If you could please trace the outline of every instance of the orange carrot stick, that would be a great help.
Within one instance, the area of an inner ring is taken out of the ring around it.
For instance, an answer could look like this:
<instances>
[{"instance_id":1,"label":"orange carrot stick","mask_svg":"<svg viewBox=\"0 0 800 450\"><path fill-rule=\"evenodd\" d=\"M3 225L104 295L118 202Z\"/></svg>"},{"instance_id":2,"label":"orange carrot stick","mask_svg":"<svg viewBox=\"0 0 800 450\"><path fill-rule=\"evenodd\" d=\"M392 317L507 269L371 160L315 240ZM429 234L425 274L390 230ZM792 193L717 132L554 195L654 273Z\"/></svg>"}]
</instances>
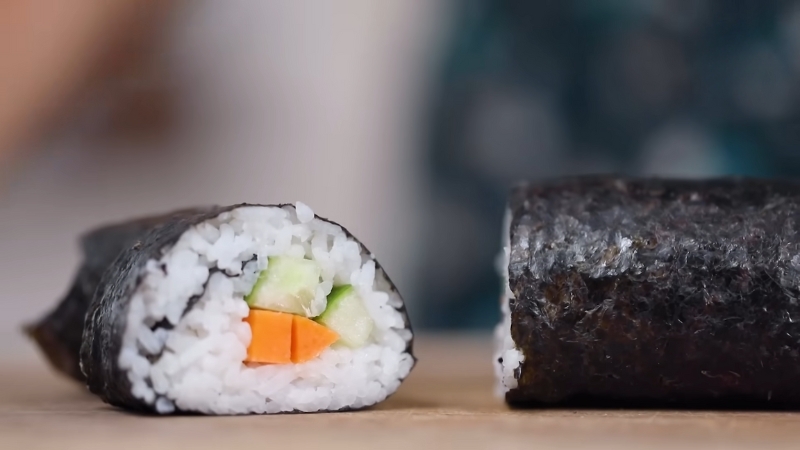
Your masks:
<instances>
[{"instance_id":1,"label":"orange carrot stick","mask_svg":"<svg viewBox=\"0 0 800 450\"><path fill-rule=\"evenodd\" d=\"M251 309L246 320L251 328L252 338L248 349L246 362L261 363L273 363L280 364L292 362L292 344L293 318L291 314L255 309Z\"/></svg>"},{"instance_id":2,"label":"orange carrot stick","mask_svg":"<svg viewBox=\"0 0 800 450\"><path fill-rule=\"evenodd\" d=\"M299 316L293 316L292 325L291 354L291 361L295 363L302 363L315 358L331 345L339 339L339 335L335 332L307 318Z\"/></svg>"}]
</instances>

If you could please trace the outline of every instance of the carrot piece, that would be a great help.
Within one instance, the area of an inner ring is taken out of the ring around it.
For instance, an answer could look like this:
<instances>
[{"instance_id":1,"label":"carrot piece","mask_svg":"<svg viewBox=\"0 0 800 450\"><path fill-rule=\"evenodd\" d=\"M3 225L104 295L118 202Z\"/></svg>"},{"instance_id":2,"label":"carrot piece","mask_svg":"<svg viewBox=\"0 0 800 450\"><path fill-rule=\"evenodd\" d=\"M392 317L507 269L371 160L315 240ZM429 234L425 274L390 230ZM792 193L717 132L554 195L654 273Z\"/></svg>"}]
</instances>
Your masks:
<instances>
[{"instance_id":1,"label":"carrot piece","mask_svg":"<svg viewBox=\"0 0 800 450\"><path fill-rule=\"evenodd\" d=\"M339 339L339 335L335 332L307 318L299 316L293 316L292 327L291 354L291 361L295 363L302 363L315 358L327 348Z\"/></svg>"},{"instance_id":2,"label":"carrot piece","mask_svg":"<svg viewBox=\"0 0 800 450\"><path fill-rule=\"evenodd\" d=\"M274 363L279 364L292 362L292 338L293 322L291 314L255 309L251 309L246 321L250 324L252 337L251 342L247 350L247 357L245 362L264 363Z\"/></svg>"}]
</instances>

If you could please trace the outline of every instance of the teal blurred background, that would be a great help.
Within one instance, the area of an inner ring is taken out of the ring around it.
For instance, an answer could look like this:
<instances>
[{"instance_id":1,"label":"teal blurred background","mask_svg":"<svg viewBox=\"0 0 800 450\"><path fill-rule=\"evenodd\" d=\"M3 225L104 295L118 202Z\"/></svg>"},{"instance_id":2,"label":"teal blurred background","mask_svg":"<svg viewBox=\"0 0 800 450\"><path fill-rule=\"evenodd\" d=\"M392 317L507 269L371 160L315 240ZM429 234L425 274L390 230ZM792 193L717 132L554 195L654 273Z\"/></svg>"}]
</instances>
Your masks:
<instances>
[{"instance_id":1,"label":"teal blurred background","mask_svg":"<svg viewBox=\"0 0 800 450\"><path fill-rule=\"evenodd\" d=\"M538 179L570 174L608 172L629 174L692 177L734 174L739 175L795 177L800 171L800 109L798 103L800 72L800 3L794 1L692 0L570 0L560 1L460 1L454 28L441 62L430 129L431 142L426 160L432 185L433 214L429 223L422 270L427 309L420 320L430 327L490 327L498 318L495 299L499 288L493 267L507 186L520 179Z\"/></svg>"}]
</instances>

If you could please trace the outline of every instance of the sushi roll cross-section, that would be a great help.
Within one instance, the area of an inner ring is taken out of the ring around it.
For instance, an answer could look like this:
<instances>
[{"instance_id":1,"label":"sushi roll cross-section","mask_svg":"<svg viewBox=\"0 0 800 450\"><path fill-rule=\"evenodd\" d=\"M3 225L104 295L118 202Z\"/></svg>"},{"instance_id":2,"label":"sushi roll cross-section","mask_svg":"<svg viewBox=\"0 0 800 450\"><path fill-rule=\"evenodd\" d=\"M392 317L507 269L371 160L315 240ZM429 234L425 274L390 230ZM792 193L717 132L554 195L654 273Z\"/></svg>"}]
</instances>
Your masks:
<instances>
[{"instance_id":1,"label":"sushi roll cross-section","mask_svg":"<svg viewBox=\"0 0 800 450\"><path fill-rule=\"evenodd\" d=\"M125 408L159 413L188 412L211 414L233 414L334 411L358 409L376 404L395 392L416 363L412 351L412 332L401 296L371 253L340 225L316 216L306 204L289 205L240 205L187 210L163 217L136 236L104 270L81 324L82 330L79 365L90 390L109 403ZM40 340L51 362L71 355L75 346L50 348ZM50 330L58 309L29 330Z\"/></svg>"}]
</instances>

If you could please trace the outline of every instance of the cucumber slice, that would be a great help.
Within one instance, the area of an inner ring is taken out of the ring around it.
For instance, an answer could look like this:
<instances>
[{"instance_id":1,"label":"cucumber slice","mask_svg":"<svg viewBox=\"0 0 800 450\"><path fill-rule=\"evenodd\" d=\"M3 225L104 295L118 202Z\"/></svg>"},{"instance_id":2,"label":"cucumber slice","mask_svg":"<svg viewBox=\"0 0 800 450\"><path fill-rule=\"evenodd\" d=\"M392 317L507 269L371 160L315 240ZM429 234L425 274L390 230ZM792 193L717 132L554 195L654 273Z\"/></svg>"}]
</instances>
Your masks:
<instances>
[{"instance_id":1,"label":"cucumber slice","mask_svg":"<svg viewBox=\"0 0 800 450\"><path fill-rule=\"evenodd\" d=\"M350 285L334 287L328 298L327 309L315 320L339 334L341 343L352 348L359 348L366 344L374 326L374 322L356 290Z\"/></svg>"},{"instance_id":2,"label":"cucumber slice","mask_svg":"<svg viewBox=\"0 0 800 450\"><path fill-rule=\"evenodd\" d=\"M315 298L316 289L320 283L321 270L318 264L311 260L300 258L281 256L269 258L267 269L262 271L252 291L245 299L250 307L256 309L262 309L301 315L307 317L311 315L312 305Z\"/></svg>"}]
</instances>

